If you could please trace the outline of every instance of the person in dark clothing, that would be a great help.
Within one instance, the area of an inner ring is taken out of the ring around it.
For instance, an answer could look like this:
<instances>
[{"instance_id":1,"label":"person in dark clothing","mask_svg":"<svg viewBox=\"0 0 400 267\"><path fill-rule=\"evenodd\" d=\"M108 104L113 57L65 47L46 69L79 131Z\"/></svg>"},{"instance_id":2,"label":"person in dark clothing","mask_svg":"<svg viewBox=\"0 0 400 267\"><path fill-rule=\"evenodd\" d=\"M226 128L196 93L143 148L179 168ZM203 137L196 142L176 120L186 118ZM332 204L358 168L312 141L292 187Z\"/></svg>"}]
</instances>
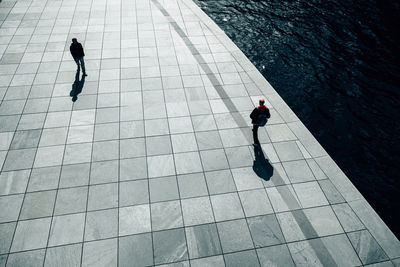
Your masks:
<instances>
[{"instance_id":1,"label":"person in dark clothing","mask_svg":"<svg viewBox=\"0 0 400 267\"><path fill-rule=\"evenodd\" d=\"M82 67L83 76L87 76L85 69L84 58L85 54L82 46L81 43L77 42L77 39L75 38L72 39L72 43L70 46L70 50L71 54L74 59L76 63L78 68L77 71L80 71L80 67Z\"/></svg>"},{"instance_id":2,"label":"person in dark clothing","mask_svg":"<svg viewBox=\"0 0 400 267\"><path fill-rule=\"evenodd\" d=\"M252 118L253 130L252 128L253 133L254 145L259 145L260 143L258 139L258 128L264 126L267 122L267 121L270 117L270 113L268 108L263 104L265 103L264 99L260 99L259 102L259 106L253 110L251 114L250 115L251 120Z\"/></svg>"}]
</instances>

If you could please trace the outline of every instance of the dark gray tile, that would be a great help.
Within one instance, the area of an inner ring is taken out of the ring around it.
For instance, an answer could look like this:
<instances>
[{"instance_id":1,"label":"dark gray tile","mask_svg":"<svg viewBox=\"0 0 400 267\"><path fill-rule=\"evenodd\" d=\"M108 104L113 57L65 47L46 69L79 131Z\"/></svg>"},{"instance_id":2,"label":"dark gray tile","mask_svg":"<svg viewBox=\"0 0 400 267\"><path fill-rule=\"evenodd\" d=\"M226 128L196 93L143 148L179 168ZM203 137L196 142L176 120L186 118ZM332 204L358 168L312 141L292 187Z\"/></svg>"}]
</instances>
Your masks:
<instances>
[{"instance_id":1,"label":"dark gray tile","mask_svg":"<svg viewBox=\"0 0 400 267\"><path fill-rule=\"evenodd\" d=\"M100 161L118 159L119 157L119 142L120 141L116 140L114 141L94 142L93 145L92 160L95 161Z\"/></svg>"},{"instance_id":2,"label":"dark gray tile","mask_svg":"<svg viewBox=\"0 0 400 267\"><path fill-rule=\"evenodd\" d=\"M229 168L228 161L227 161L225 153L223 149L219 149L217 150L213 150L201 151L200 154L203 165L204 170L207 171L211 171L216 170L225 169Z\"/></svg>"},{"instance_id":3,"label":"dark gray tile","mask_svg":"<svg viewBox=\"0 0 400 267\"><path fill-rule=\"evenodd\" d=\"M33 148L38 146L39 140L41 134L41 130L31 130L27 131L17 131L14 136L14 138L11 144L10 149L16 149Z\"/></svg>"},{"instance_id":4,"label":"dark gray tile","mask_svg":"<svg viewBox=\"0 0 400 267\"><path fill-rule=\"evenodd\" d=\"M388 257L380 246L369 232L368 230L361 230L363 231L353 232L348 234L348 238L349 238L352 244L361 260L363 264L369 264L378 262L388 260Z\"/></svg>"},{"instance_id":5,"label":"dark gray tile","mask_svg":"<svg viewBox=\"0 0 400 267\"><path fill-rule=\"evenodd\" d=\"M18 253L10 254L8 259L7 266L20 266L29 267L42 266L44 261L45 253L45 249L40 249L42 250L37 250L22 252Z\"/></svg>"},{"instance_id":6,"label":"dark gray tile","mask_svg":"<svg viewBox=\"0 0 400 267\"><path fill-rule=\"evenodd\" d=\"M7 155L5 162L3 166L3 171L26 169L32 168L33 163L36 152L36 149L33 148L31 149L10 150Z\"/></svg>"},{"instance_id":7,"label":"dark gray tile","mask_svg":"<svg viewBox=\"0 0 400 267\"><path fill-rule=\"evenodd\" d=\"M207 172L205 173L208 189L211 195L214 194L227 193L232 192L236 192L237 190L230 170L219 170L221 171L217 171Z\"/></svg>"},{"instance_id":8,"label":"dark gray tile","mask_svg":"<svg viewBox=\"0 0 400 267\"><path fill-rule=\"evenodd\" d=\"M56 194L55 190L51 191L45 191L41 192L27 193L25 196L24 202L21 210L20 219L30 219L43 217L52 216Z\"/></svg>"},{"instance_id":9,"label":"dark gray tile","mask_svg":"<svg viewBox=\"0 0 400 267\"><path fill-rule=\"evenodd\" d=\"M220 136L218 131L207 131L203 132L196 132L196 139L198 144L199 150L215 149L222 148L222 144Z\"/></svg>"},{"instance_id":10,"label":"dark gray tile","mask_svg":"<svg viewBox=\"0 0 400 267\"><path fill-rule=\"evenodd\" d=\"M59 215L71 213L84 212L86 211L87 196L88 192L88 187L74 187L76 188L59 189L57 195L57 199L56 201L54 214Z\"/></svg>"},{"instance_id":11,"label":"dark gray tile","mask_svg":"<svg viewBox=\"0 0 400 267\"><path fill-rule=\"evenodd\" d=\"M220 237L222 248L224 253L239 251L254 248L250 233L246 221L243 219L239 220L229 221L217 223L218 231Z\"/></svg>"},{"instance_id":12,"label":"dark gray tile","mask_svg":"<svg viewBox=\"0 0 400 267\"><path fill-rule=\"evenodd\" d=\"M260 266L255 250L247 250L249 251L245 251L227 254L224 255L225 261L227 267L251 267Z\"/></svg>"},{"instance_id":13,"label":"dark gray tile","mask_svg":"<svg viewBox=\"0 0 400 267\"><path fill-rule=\"evenodd\" d=\"M121 237L119 239L119 266L123 267L128 266L146 266L153 265L153 257L152 238L150 233L141 234L137 235Z\"/></svg>"},{"instance_id":14,"label":"dark gray tile","mask_svg":"<svg viewBox=\"0 0 400 267\"><path fill-rule=\"evenodd\" d=\"M93 185L89 187L88 210L94 210L118 207L118 183L111 183L109 184Z\"/></svg>"},{"instance_id":15,"label":"dark gray tile","mask_svg":"<svg viewBox=\"0 0 400 267\"><path fill-rule=\"evenodd\" d=\"M365 229L365 227L351 208L347 203L343 203L343 204L332 205L332 208L339 220L342 226L346 232L351 232L353 231Z\"/></svg>"},{"instance_id":16,"label":"dark gray tile","mask_svg":"<svg viewBox=\"0 0 400 267\"><path fill-rule=\"evenodd\" d=\"M90 165L89 163L83 163L85 164L64 165L62 168L60 180L60 188L67 187L79 186L88 185L89 181L89 177Z\"/></svg>"},{"instance_id":17,"label":"dark gray tile","mask_svg":"<svg viewBox=\"0 0 400 267\"><path fill-rule=\"evenodd\" d=\"M149 203L149 198L148 181L146 180L140 180L136 181L130 181L122 182L119 184L120 188L119 195L120 193L119 201L119 205L120 207L133 205L144 204Z\"/></svg>"},{"instance_id":18,"label":"dark gray tile","mask_svg":"<svg viewBox=\"0 0 400 267\"><path fill-rule=\"evenodd\" d=\"M257 249L257 252L258 256L261 266L265 267L270 266L286 266L290 267L290 266L294 267L295 266L289 251L286 245L284 243L283 245L273 246L262 248Z\"/></svg>"},{"instance_id":19,"label":"dark gray tile","mask_svg":"<svg viewBox=\"0 0 400 267\"><path fill-rule=\"evenodd\" d=\"M101 141L118 139L119 137L119 124L117 123L109 123L105 124L96 124L95 126L94 137L94 141Z\"/></svg>"},{"instance_id":20,"label":"dark gray tile","mask_svg":"<svg viewBox=\"0 0 400 267\"><path fill-rule=\"evenodd\" d=\"M157 232L153 232L154 260L156 264L168 263L180 261L187 259L188 255L187 254L187 247L185 239L185 233L183 228L179 228L181 229L176 229Z\"/></svg>"},{"instance_id":21,"label":"dark gray tile","mask_svg":"<svg viewBox=\"0 0 400 267\"><path fill-rule=\"evenodd\" d=\"M203 173L196 173L192 174L180 175L176 178L178 178L179 191L181 198L185 198L203 196L208 195L208 192L207 187Z\"/></svg>"},{"instance_id":22,"label":"dark gray tile","mask_svg":"<svg viewBox=\"0 0 400 267\"><path fill-rule=\"evenodd\" d=\"M4 254L8 253L10 248L14 233L14 231L16 227L16 223L14 222L10 223L6 223L0 224L0 236L2 237L1 240L2 240L0 243L0 254Z\"/></svg>"},{"instance_id":23,"label":"dark gray tile","mask_svg":"<svg viewBox=\"0 0 400 267\"><path fill-rule=\"evenodd\" d=\"M58 183L60 175L61 166L54 166L56 167L36 168L32 169L31 175L29 180L28 191L29 192L45 190L55 189L58 187Z\"/></svg>"},{"instance_id":24,"label":"dark gray tile","mask_svg":"<svg viewBox=\"0 0 400 267\"><path fill-rule=\"evenodd\" d=\"M150 199L152 203L154 202L170 200L178 199L179 197L176 178L175 176L169 176L171 177L166 177L150 179L149 181L150 191Z\"/></svg>"},{"instance_id":25,"label":"dark gray tile","mask_svg":"<svg viewBox=\"0 0 400 267\"><path fill-rule=\"evenodd\" d=\"M203 258L195 259L190 261L192 267L225 267L225 264L224 259L222 255L218 256L215 256Z\"/></svg>"},{"instance_id":26,"label":"dark gray tile","mask_svg":"<svg viewBox=\"0 0 400 267\"><path fill-rule=\"evenodd\" d=\"M147 178L147 165L145 156L140 158L126 159L120 160L120 179L121 181L132 180L142 179Z\"/></svg>"},{"instance_id":27,"label":"dark gray tile","mask_svg":"<svg viewBox=\"0 0 400 267\"><path fill-rule=\"evenodd\" d=\"M186 234L189 253L189 256L191 259L196 258L210 256L218 255L222 253L221 245L219 239L217 229L215 224L206 224L204 225L195 226L186 228Z\"/></svg>"},{"instance_id":28,"label":"dark gray tile","mask_svg":"<svg viewBox=\"0 0 400 267\"><path fill-rule=\"evenodd\" d=\"M170 154L172 153L171 140L168 134L164 136L147 137L146 139L146 143L147 155L152 156L157 155Z\"/></svg>"},{"instance_id":29,"label":"dark gray tile","mask_svg":"<svg viewBox=\"0 0 400 267\"><path fill-rule=\"evenodd\" d=\"M20 117L20 115L13 115L11 116L0 116L0 132L2 132L15 131L15 130L17 127Z\"/></svg>"},{"instance_id":30,"label":"dark gray tile","mask_svg":"<svg viewBox=\"0 0 400 267\"><path fill-rule=\"evenodd\" d=\"M7 195L11 194L24 193L27 187L28 182L31 171L29 170L22 170L20 171L2 172L0 175L0 195Z\"/></svg>"},{"instance_id":31,"label":"dark gray tile","mask_svg":"<svg viewBox=\"0 0 400 267\"><path fill-rule=\"evenodd\" d=\"M250 231L256 248L268 246L281 244L285 242L285 240L282 233L278 222L274 214L269 215L261 216L249 218L247 219Z\"/></svg>"},{"instance_id":32,"label":"dark gray tile","mask_svg":"<svg viewBox=\"0 0 400 267\"><path fill-rule=\"evenodd\" d=\"M334 204L346 202L342 196L335 187L329 179L319 180L318 182L327 199L330 204Z\"/></svg>"},{"instance_id":33,"label":"dark gray tile","mask_svg":"<svg viewBox=\"0 0 400 267\"><path fill-rule=\"evenodd\" d=\"M93 162L91 166L90 179L90 184L109 183L113 182L117 182L118 180L119 163L118 160L112 160L114 161L109 161Z\"/></svg>"}]
</instances>

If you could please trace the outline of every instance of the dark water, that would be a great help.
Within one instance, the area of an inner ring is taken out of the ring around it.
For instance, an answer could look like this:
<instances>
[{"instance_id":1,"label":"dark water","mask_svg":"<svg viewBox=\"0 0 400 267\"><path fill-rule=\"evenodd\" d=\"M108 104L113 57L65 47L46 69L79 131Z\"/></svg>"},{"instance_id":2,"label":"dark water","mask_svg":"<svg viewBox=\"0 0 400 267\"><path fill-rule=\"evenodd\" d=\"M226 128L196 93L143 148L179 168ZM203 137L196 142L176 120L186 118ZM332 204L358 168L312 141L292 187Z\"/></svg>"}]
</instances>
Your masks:
<instances>
[{"instance_id":1,"label":"dark water","mask_svg":"<svg viewBox=\"0 0 400 267\"><path fill-rule=\"evenodd\" d=\"M256 66L324 147L396 235L400 237L400 181L400 155L399 143L400 125L400 58L399 54L400 12L400 1L310 0L281 1L221 0L194 0L198 5L217 23Z\"/></svg>"}]
</instances>

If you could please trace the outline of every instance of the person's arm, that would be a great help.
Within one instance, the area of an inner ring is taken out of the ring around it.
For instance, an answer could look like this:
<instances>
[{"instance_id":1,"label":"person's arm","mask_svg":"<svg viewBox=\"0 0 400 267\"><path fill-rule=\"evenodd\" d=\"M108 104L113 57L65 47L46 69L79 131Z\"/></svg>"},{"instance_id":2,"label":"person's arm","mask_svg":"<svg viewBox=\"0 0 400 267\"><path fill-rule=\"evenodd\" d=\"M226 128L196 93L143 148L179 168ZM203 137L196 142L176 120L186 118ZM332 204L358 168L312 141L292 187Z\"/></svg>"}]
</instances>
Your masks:
<instances>
[{"instance_id":1,"label":"person's arm","mask_svg":"<svg viewBox=\"0 0 400 267\"><path fill-rule=\"evenodd\" d=\"M268 120L271 116L270 115L270 112L268 108L266 108L266 112L267 118Z\"/></svg>"},{"instance_id":2,"label":"person's arm","mask_svg":"<svg viewBox=\"0 0 400 267\"><path fill-rule=\"evenodd\" d=\"M250 117L253 121L256 117L257 109L257 108L256 108L251 112Z\"/></svg>"},{"instance_id":3,"label":"person's arm","mask_svg":"<svg viewBox=\"0 0 400 267\"><path fill-rule=\"evenodd\" d=\"M83 47L80 42L79 44L79 48L82 55L83 56L85 56L84 52Z\"/></svg>"},{"instance_id":4,"label":"person's arm","mask_svg":"<svg viewBox=\"0 0 400 267\"><path fill-rule=\"evenodd\" d=\"M70 47L70 52L72 57L75 59L75 57L73 51L72 44Z\"/></svg>"}]
</instances>

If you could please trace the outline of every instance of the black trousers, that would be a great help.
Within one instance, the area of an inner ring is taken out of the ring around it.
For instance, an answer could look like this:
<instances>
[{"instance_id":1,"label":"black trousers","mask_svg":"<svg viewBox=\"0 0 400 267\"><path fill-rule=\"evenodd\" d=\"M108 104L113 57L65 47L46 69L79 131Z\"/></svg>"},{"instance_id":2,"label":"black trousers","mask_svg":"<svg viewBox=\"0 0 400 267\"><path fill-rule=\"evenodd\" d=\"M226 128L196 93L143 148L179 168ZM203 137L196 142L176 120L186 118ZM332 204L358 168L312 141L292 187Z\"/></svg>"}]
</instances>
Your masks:
<instances>
[{"instance_id":1,"label":"black trousers","mask_svg":"<svg viewBox=\"0 0 400 267\"><path fill-rule=\"evenodd\" d=\"M258 130L259 126L257 125L253 125L253 130L252 128L253 136L254 144L260 144L258 137Z\"/></svg>"}]
</instances>

